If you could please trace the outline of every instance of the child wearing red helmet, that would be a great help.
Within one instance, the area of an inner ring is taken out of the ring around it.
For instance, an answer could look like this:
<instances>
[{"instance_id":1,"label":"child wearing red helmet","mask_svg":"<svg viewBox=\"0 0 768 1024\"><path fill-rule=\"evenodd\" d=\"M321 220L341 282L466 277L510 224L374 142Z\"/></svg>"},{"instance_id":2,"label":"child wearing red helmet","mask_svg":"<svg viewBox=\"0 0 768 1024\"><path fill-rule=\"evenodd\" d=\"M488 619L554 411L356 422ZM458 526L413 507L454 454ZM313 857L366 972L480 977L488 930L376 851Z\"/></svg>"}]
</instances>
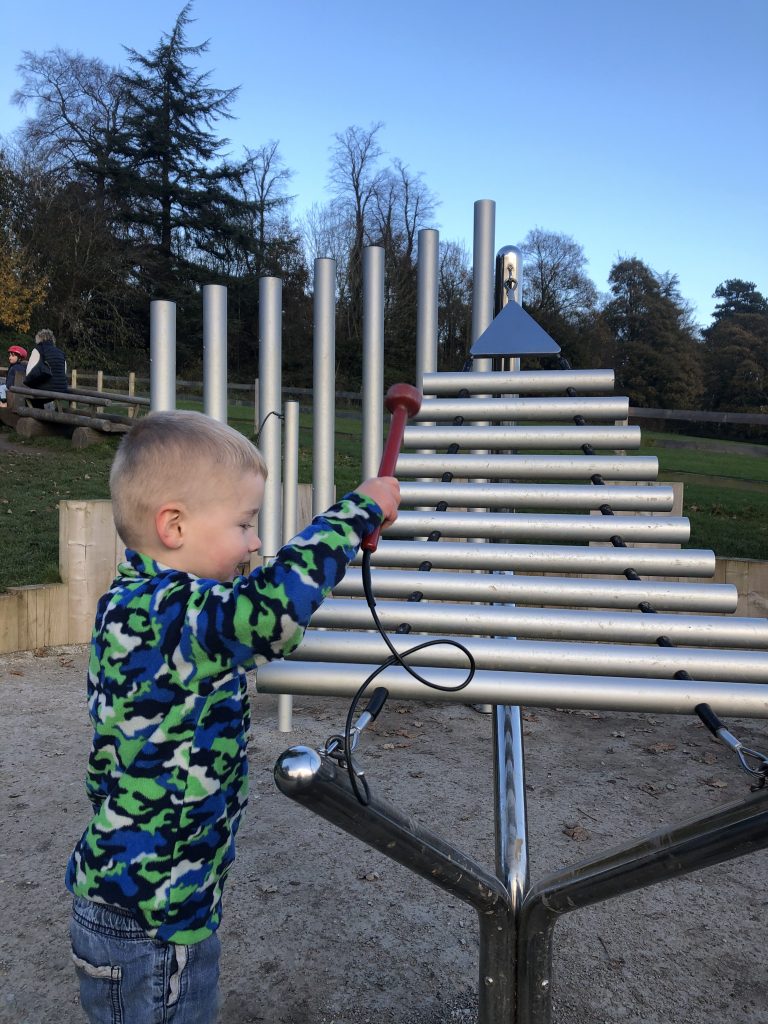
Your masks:
<instances>
[{"instance_id":1,"label":"child wearing red helmet","mask_svg":"<svg viewBox=\"0 0 768 1024\"><path fill-rule=\"evenodd\" d=\"M6 376L4 388L4 393L0 393L0 406L4 407L8 405L8 400L7 389L16 384L22 384L26 374L27 366L28 353L26 349L19 345L14 344L9 347L8 352L8 370Z\"/></svg>"}]
</instances>

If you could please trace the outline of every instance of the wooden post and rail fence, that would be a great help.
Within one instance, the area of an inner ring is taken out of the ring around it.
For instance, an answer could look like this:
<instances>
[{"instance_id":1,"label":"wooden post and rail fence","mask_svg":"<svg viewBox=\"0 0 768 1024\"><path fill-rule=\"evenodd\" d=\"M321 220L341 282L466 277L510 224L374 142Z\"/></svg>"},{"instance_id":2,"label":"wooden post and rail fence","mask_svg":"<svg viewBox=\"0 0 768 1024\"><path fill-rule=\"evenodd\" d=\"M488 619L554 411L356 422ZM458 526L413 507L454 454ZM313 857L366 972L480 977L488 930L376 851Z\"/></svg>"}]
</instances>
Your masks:
<instances>
[{"instance_id":1,"label":"wooden post and rail fence","mask_svg":"<svg viewBox=\"0 0 768 1024\"><path fill-rule=\"evenodd\" d=\"M59 548L60 583L13 587L0 594L0 654L46 647L85 643L89 641L97 600L110 584L124 552L112 522L110 500L60 501ZM134 374L113 378L100 371L92 375L72 371L73 394L67 396L68 408L56 407L57 421L77 430L108 433L129 429L134 417L148 410L149 399L136 396L136 386L150 383ZM768 612L768 561L718 557L713 582L734 584L738 592L737 615L765 616ZM630 409L630 417L701 420L719 415L684 411ZM253 433L259 429L258 382L250 385L229 383L229 390L244 398L244 407L253 406ZM721 414L718 422L768 426L768 414ZM300 522L311 519L311 485L300 485L299 504ZM178 380L179 394L202 395L202 382ZM362 398L358 392L339 392L336 397L354 406ZM289 397L312 396L308 389L283 389ZM40 422L31 408L23 418L31 422ZM682 504L682 485L674 485L681 489L675 504ZM38 391L34 397L45 398L48 394ZM93 388L83 387L82 381L95 384ZM115 406L125 411L113 412ZM245 418L250 421L250 409Z\"/></svg>"}]
</instances>

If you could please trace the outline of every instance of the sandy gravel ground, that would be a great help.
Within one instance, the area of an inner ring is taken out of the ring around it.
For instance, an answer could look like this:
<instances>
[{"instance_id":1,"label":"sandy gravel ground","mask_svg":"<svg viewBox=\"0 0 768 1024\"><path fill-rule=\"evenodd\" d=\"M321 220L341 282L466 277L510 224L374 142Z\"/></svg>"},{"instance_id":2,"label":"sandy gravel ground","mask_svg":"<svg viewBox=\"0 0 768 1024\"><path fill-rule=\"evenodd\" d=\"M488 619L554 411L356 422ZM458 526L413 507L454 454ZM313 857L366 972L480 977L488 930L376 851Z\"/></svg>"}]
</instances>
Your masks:
<instances>
[{"instance_id":1,"label":"sandy gravel ground","mask_svg":"<svg viewBox=\"0 0 768 1024\"><path fill-rule=\"evenodd\" d=\"M277 732L275 698L256 697L252 757L253 796L240 835L238 858L225 895L221 1024L470 1024L476 1019L477 929L473 911L280 795L271 773L278 753L295 742L317 745L342 726L347 704L335 699L296 699L292 734ZM768 984L765 950L767 854L758 853L570 915L556 926L554 1024L767 1024ZM88 813L82 784L89 737L84 700L85 649L77 647L9 656L0 665L0 897L4 914L0 940L0 1024L75 1024L82 1021L66 938L69 901L62 882L64 865ZM749 786L725 752L693 719L530 709L526 721L532 879L663 825L744 796ZM392 702L387 707L361 750L372 788L485 864L493 868L491 720L460 705ZM735 721L728 725L754 747L768 748L767 723Z\"/></svg>"}]
</instances>

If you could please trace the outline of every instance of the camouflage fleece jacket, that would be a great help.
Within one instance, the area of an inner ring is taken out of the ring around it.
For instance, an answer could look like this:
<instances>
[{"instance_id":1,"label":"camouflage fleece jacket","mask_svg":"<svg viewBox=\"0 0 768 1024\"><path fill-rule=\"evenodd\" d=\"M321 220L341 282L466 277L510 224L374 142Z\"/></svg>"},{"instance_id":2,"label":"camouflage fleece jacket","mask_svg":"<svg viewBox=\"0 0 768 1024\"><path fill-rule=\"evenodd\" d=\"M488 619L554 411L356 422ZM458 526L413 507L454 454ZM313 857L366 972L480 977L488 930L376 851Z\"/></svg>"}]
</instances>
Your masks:
<instances>
[{"instance_id":1,"label":"camouflage fleece jacket","mask_svg":"<svg viewBox=\"0 0 768 1024\"><path fill-rule=\"evenodd\" d=\"M247 737L250 721L244 670L291 652L299 645L311 616L343 575L364 536L379 524L382 510L369 498L352 492L280 550L273 563L225 584L170 569L130 550L111 588L99 601L88 669L88 700L94 735L85 785L95 812L69 861L65 884L74 895L131 910L152 937L180 944L193 944L209 936L220 923L222 886L235 855L234 839L247 798Z\"/></svg>"}]
</instances>

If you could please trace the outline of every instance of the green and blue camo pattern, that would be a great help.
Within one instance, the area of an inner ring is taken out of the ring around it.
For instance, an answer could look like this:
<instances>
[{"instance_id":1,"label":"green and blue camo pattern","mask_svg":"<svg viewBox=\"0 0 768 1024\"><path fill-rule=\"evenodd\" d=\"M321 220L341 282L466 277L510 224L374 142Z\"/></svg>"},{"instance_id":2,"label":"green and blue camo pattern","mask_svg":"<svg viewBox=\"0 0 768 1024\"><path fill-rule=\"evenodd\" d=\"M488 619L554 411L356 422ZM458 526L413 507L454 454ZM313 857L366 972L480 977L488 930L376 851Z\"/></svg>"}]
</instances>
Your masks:
<instances>
[{"instance_id":1,"label":"green and blue camo pattern","mask_svg":"<svg viewBox=\"0 0 768 1024\"><path fill-rule=\"evenodd\" d=\"M313 613L343 576L363 537L379 524L382 512L371 499L353 492L340 501L281 550L271 564L225 584L166 568L138 553L129 551L111 588L99 601L88 669L88 702L94 733L85 786L95 812L69 861L65 884L74 895L131 910L151 937L188 945L208 937L219 925L223 884L235 855L234 840L247 799L247 739L250 726L245 670L295 650Z\"/></svg>"}]
</instances>

